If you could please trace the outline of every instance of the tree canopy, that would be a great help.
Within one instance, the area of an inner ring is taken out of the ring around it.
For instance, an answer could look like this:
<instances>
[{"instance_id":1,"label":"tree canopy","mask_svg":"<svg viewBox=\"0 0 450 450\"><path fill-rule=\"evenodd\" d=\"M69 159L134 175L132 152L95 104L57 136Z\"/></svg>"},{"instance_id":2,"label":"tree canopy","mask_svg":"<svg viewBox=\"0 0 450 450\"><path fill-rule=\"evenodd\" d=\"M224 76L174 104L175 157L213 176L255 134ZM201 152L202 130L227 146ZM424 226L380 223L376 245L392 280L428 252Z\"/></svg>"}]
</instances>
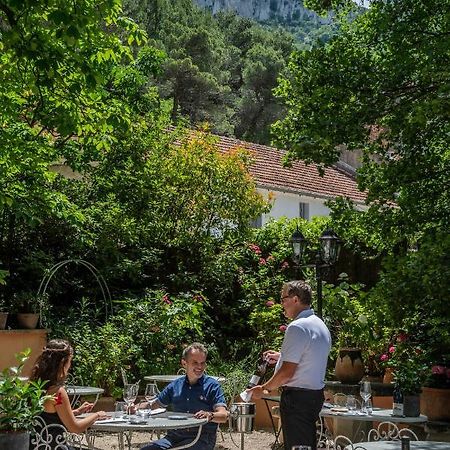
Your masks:
<instances>
[{"instance_id":1,"label":"tree canopy","mask_svg":"<svg viewBox=\"0 0 450 450\"><path fill-rule=\"evenodd\" d=\"M289 150L289 157L329 165L337 161L342 145L351 150L360 149L364 154L364 164L358 172L359 186L368 192L369 212L366 216L365 225L391 247L406 239L415 240L425 233L448 230L450 205L450 170L449 163L450 101L449 96L450 22L448 1L424 1L404 0L398 1L374 0L365 12L359 15L349 14L348 2L337 2L341 16L341 28L339 33L327 43L307 51L296 51L289 65L289 75L282 80L277 91L289 110L286 119L277 123L274 128L279 143Z\"/></svg>"}]
</instances>

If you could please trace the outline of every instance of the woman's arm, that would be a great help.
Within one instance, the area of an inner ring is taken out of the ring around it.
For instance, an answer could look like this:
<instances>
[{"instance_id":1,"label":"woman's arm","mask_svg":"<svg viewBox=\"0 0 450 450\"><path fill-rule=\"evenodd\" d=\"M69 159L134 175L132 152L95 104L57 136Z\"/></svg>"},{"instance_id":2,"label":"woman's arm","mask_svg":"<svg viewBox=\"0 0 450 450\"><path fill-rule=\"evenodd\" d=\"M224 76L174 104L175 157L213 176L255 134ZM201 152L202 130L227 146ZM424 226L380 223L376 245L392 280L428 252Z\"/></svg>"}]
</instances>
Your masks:
<instances>
[{"instance_id":1,"label":"woman's arm","mask_svg":"<svg viewBox=\"0 0 450 450\"><path fill-rule=\"evenodd\" d=\"M108 417L108 415L103 411L92 413L83 418L77 419L74 414L71 408L70 401L67 393L64 388L60 388L58 392L60 394L61 402L60 404L55 405L55 409L61 421L65 427L69 432L76 433L82 433L97 420Z\"/></svg>"}]
</instances>

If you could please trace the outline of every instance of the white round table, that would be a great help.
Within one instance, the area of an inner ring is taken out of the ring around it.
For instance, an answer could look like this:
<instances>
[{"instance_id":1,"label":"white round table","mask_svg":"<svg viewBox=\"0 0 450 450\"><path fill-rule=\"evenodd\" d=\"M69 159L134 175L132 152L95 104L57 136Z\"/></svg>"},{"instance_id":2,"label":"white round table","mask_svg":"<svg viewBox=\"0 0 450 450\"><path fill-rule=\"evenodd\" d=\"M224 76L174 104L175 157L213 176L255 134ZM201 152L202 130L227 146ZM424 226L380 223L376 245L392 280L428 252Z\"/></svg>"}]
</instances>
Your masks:
<instances>
[{"instance_id":1,"label":"white round table","mask_svg":"<svg viewBox=\"0 0 450 450\"><path fill-rule=\"evenodd\" d=\"M180 377L184 376L184 374L179 374L177 375L158 375L144 376L144 380L154 382L169 383ZM224 382L225 378L224 377L216 376L211 376L211 378L213 378L220 383Z\"/></svg>"},{"instance_id":2,"label":"white round table","mask_svg":"<svg viewBox=\"0 0 450 450\"><path fill-rule=\"evenodd\" d=\"M170 430L193 428L198 428L197 434L192 442L187 446L181 446L175 447L171 450L180 450L191 446L198 441L203 425L207 423L207 419L195 419L192 414L173 412L167 412L145 419L145 423L134 423L119 419L115 423L114 419L115 413L112 413L112 420L98 421L91 425L86 434L89 449L94 449L95 431L110 432L118 433L119 450L125 450L125 437L128 443L128 448L131 449L131 434L133 431L160 432L166 432Z\"/></svg>"},{"instance_id":3,"label":"white round table","mask_svg":"<svg viewBox=\"0 0 450 450\"><path fill-rule=\"evenodd\" d=\"M345 447L345 450L357 450L361 449L370 450L401 450L401 441L378 441L376 442L366 442L356 443L352 445L354 446L349 445ZM450 450L450 442L424 441L410 441L410 446L411 450Z\"/></svg>"},{"instance_id":4,"label":"white round table","mask_svg":"<svg viewBox=\"0 0 450 450\"><path fill-rule=\"evenodd\" d=\"M104 389L95 387L87 386L66 385L65 388L68 395L72 397L71 404L72 407L77 404L81 396L95 396L94 405L98 400L99 396L104 393Z\"/></svg>"}]
</instances>

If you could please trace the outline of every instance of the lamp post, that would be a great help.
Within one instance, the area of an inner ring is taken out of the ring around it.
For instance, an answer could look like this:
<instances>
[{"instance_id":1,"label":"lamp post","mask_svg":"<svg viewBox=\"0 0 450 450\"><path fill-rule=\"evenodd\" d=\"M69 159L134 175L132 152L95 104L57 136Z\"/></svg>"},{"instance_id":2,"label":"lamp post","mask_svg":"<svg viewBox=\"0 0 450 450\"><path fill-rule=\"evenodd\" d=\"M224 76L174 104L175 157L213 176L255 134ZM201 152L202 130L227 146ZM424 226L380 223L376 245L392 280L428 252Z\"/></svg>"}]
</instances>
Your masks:
<instances>
[{"instance_id":1,"label":"lamp post","mask_svg":"<svg viewBox=\"0 0 450 450\"><path fill-rule=\"evenodd\" d=\"M292 235L291 240L293 251L293 258L297 267L315 267L315 273L317 285L317 312L319 317L322 317L322 281L323 269L331 267L337 262L339 255L341 242L337 236L333 231L328 229L323 232L319 239L320 244L317 253L316 252L314 263L310 264L301 264L305 254L308 242L296 226L297 228Z\"/></svg>"}]
</instances>

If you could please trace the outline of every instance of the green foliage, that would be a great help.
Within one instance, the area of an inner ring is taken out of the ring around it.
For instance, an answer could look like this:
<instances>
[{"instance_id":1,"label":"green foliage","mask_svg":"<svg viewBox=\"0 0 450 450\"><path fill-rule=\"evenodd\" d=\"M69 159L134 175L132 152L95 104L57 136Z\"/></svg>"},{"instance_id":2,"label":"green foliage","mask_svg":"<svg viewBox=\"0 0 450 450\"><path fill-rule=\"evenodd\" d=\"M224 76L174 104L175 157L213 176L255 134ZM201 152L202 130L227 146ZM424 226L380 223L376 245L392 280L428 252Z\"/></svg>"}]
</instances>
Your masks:
<instances>
[{"instance_id":1,"label":"green foliage","mask_svg":"<svg viewBox=\"0 0 450 450\"><path fill-rule=\"evenodd\" d=\"M4 369L1 374L0 381L0 432L8 432L31 431L36 417L43 409L44 402L52 397L44 395L46 391L44 387L45 382L35 381L31 382L21 379L21 373L25 362L28 358L31 351L28 349L16 355L19 365L16 367L12 367Z\"/></svg>"},{"instance_id":2,"label":"green foliage","mask_svg":"<svg viewBox=\"0 0 450 450\"><path fill-rule=\"evenodd\" d=\"M74 345L74 357L72 367L73 382L81 384L98 386L105 389L105 395L120 396L121 375L120 368L126 368L132 378L139 380L146 375L165 373L176 373L179 367L182 349L191 342L203 339L203 327L208 325L205 316L206 298L199 292L170 295L162 291L148 291L143 298L130 298L115 302L116 308L116 315L103 325L98 324L92 310L92 305L83 304L64 319L52 320L50 324L53 335L66 337Z\"/></svg>"},{"instance_id":3,"label":"green foliage","mask_svg":"<svg viewBox=\"0 0 450 450\"><path fill-rule=\"evenodd\" d=\"M396 336L389 346L387 352L380 356L384 366L391 368L395 382L401 389L404 395L412 395L419 394L422 387L431 374L431 367L429 361L429 356L427 353L427 349L424 344L420 344L418 337L413 330L414 324L419 318L417 316L409 320L410 331L409 332L404 328L402 332Z\"/></svg>"}]
</instances>

